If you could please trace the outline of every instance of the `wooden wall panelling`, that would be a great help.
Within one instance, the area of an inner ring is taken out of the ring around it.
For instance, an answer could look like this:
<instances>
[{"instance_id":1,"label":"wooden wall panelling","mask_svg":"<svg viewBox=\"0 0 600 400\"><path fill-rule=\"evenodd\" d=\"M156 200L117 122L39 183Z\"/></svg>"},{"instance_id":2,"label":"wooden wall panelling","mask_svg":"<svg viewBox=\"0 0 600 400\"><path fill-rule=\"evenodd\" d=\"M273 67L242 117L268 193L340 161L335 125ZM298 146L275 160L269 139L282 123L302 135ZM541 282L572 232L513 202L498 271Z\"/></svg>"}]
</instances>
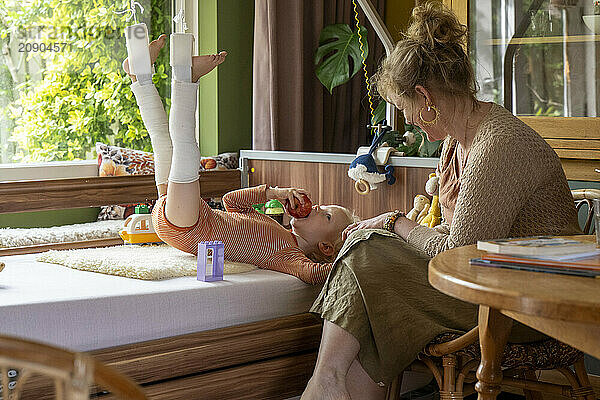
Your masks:
<instances>
[{"instance_id":1,"label":"wooden wall panelling","mask_svg":"<svg viewBox=\"0 0 600 400\"><path fill-rule=\"evenodd\" d=\"M97 350L89 352L96 359L114 368L140 384L150 387L158 382L172 381L177 382L182 377L196 376L194 379L184 381L191 385L208 380L197 376L213 373L212 371L248 365L260 361L300 354L309 354L316 355L320 340L322 326L320 320L311 314L305 313L264 321L137 343ZM35 376L29 379L22 400L40 400L53 399L52 382ZM169 384L175 392L178 386L184 391L180 395L188 393L184 390L194 390L197 395L199 388L185 388L181 382L177 385ZM154 392L163 394L155 398L171 398L163 393L162 384L155 386ZM268 384L272 387L280 378L273 376ZM305 366L304 374L310 374L314 365ZM257 373L256 379L261 380L260 370L250 369ZM201 396L187 397L183 396L178 398L206 398ZM289 371L278 377L288 375ZM296 370L293 374L298 374L300 370ZM225 386L236 386L232 384Z\"/></svg>"},{"instance_id":2,"label":"wooden wall panelling","mask_svg":"<svg viewBox=\"0 0 600 400\"><path fill-rule=\"evenodd\" d=\"M433 169L396 167L395 174L397 181L394 185L383 184L366 196L359 195L354 189L354 181L347 176L348 165L344 164L262 160L248 160L248 164L250 172L249 181L250 187L265 183L271 186L290 187L302 187L309 191L313 197L313 201L323 204L337 204L351 209L364 219L369 218L394 209L408 210L412 208L413 201L415 194L425 194L425 183Z\"/></svg>"},{"instance_id":3,"label":"wooden wall panelling","mask_svg":"<svg viewBox=\"0 0 600 400\"><path fill-rule=\"evenodd\" d=\"M253 400L257 399L266 400L284 399L301 394L312 374L317 356L315 352L278 358L216 371L205 374L184 377L143 387L150 400L178 400L183 399L206 400L221 400L225 399L248 400ZM102 396L101 399L112 400L118 400L112 396Z\"/></svg>"},{"instance_id":4,"label":"wooden wall panelling","mask_svg":"<svg viewBox=\"0 0 600 400\"><path fill-rule=\"evenodd\" d=\"M519 116L520 119L535 130L544 138L559 139L600 139L600 117L543 117Z\"/></svg>"},{"instance_id":5,"label":"wooden wall panelling","mask_svg":"<svg viewBox=\"0 0 600 400\"><path fill-rule=\"evenodd\" d=\"M105 247L123 245L123 240L120 238L112 238L108 239L93 239L76 242L69 242L46 244L17 247L5 248L0 248L0 257L3 256L29 254L34 254L52 250L60 250L71 249L88 248Z\"/></svg>"},{"instance_id":6,"label":"wooden wall panelling","mask_svg":"<svg viewBox=\"0 0 600 400\"><path fill-rule=\"evenodd\" d=\"M532 117L520 116L519 118L539 133L555 150L561 160L567 179L571 180L594 181L600 181L600 174L595 172L595 168L600 168L600 117Z\"/></svg>"},{"instance_id":7,"label":"wooden wall panelling","mask_svg":"<svg viewBox=\"0 0 600 400\"><path fill-rule=\"evenodd\" d=\"M101 206L105 205L142 202L158 198L153 175L132 175L116 177L99 177L8 182L0 182L0 213L52 210ZM200 172L201 194L206 197L218 197L229 191L239 188L241 184L240 170L218 171Z\"/></svg>"}]
</instances>

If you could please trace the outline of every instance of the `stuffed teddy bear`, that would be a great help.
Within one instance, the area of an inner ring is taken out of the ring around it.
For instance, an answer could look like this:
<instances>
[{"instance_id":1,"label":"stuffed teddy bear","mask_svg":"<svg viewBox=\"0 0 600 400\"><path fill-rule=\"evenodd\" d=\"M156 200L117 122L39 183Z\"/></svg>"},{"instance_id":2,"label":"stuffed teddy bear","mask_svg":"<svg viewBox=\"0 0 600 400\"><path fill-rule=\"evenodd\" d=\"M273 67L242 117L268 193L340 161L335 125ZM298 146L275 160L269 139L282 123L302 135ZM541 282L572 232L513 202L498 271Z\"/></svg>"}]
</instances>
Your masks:
<instances>
[{"instance_id":1,"label":"stuffed teddy bear","mask_svg":"<svg viewBox=\"0 0 600 400\"><path fill-rule=\"evenodd\" d=\"M430 207L427 215L421 220L420 225L427 226L431 228L435 227L441 223L441 210L439 202L439 179L435 173L432 173L429 175L429 179L426 183L425 188L427 193L432 196L431 206Z\"/></svg>"},{"instance_id":2,"label":"stuffed teddy bear","mask_svg":"<svg viewBox=\"0 0 600 400\"><path fill-rule=\"evenodd\" d=\"M418 223L424 218L428 211L430 206L430 200L426 196L422 195L418 195L414 197L413 207L406 215L407 218L414 221Z\"/></svg>"}]
</instances>

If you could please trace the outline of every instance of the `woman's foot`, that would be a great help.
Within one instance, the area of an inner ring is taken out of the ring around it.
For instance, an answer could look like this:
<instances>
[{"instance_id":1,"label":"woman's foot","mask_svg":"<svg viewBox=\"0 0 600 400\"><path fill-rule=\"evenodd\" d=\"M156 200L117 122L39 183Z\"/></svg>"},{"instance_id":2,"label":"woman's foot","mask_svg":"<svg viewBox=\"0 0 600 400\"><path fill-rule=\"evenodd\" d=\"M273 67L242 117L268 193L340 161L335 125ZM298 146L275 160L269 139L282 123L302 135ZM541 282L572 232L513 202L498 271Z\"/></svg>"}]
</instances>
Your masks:
<instances>
[{"instance_id":1,"label":"woman's foot","mask_svg":"<svg viewBox=\"0 0 600 400\"><path fill-rule=\"evenodd\" d=\"M166 42L167 34L162 34L159 38L153 41L149 45L149 50L150 54L151 64L154 64L157 59L161 49L163 48ZM133 82L137 81L136 76L130 73L128 58L123 61L123 68L130 77Z\"/></svg>"},{"instance_id":2,"label":"woman's foot","mask_svg":"<svg viewBox=\"0 0 600 400\"><path fill-rule=\"evenodd\" d=\"M310 379L302 395L300 400L351 400L350 394L348 392L344 381L331 377L330 379L321 377L315 373Z\"/></svg>"},{"instance_id":3,"label":"woman's foot","mask_svg":"<svg viewBox=\"0 0 600 400\"><path fill-rule=\"evenodd\" d=\"M219 53L214 55L210 55L194 56L192 59L192 82L197 82L199 78L213 70L215 67L224 62L228 52L223 51Z\"/></svg>"}]
</instances>

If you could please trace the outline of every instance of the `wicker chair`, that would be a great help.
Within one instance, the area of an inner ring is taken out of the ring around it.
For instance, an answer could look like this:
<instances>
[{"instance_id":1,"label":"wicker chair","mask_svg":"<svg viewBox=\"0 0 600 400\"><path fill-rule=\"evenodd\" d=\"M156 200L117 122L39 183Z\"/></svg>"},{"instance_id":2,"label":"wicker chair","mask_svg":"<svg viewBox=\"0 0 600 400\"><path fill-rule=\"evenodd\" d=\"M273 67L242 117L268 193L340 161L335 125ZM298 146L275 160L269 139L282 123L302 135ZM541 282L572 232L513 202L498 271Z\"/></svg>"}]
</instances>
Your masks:
<instances>
[{"instance_id":1,"label":"wicker chair","mask_svg":"<svg viewBox=\"0 0 600 400\"><path fill-rule=\"evenodd\" d=\"M0 336L0 397L4 400L20 400L28 380L34 375L41 375L52 380L54 384L55 398L59 400L85 400L89 399L90 386L95 383L122 399L133 400L143 400L147 399L140 387L128 378L103 364L85 353L78 353L39 343L6 336Z\"/></svg>"},{"instance_id":2,"label":"wicker chair","mask_svg":"<svg viewBox=\"0 0 600 400\"><path fill-rule=\"evenodd\" d=\"M554 339L548 339L539 342L520 344L508 343L505 348L502 365L503 371L502 385L519 388L524 391L527 400L541 400L541 394L546 393L564 396L579 400L592 400L596 398L584 364L584 353ZM464 335L448 333L440 335L427 345L411 369L417 369L424 364L433 374L440 389L440 400L461 400L466 396L475 392L474 385L476 381L475 372L480 362L479 334L477 326ZM583 230L586 235L594 232L593 219L593 198L600 198L600 190L592 189L579 189L572 192L577 211L581 210L583 205L587 205L587 214ZM537 379L536 371L557 369L567 380L568 385L542 382ZM395 400L400 397L401 375L389 387L387 400Z\"/></svg>"}]
</instances>

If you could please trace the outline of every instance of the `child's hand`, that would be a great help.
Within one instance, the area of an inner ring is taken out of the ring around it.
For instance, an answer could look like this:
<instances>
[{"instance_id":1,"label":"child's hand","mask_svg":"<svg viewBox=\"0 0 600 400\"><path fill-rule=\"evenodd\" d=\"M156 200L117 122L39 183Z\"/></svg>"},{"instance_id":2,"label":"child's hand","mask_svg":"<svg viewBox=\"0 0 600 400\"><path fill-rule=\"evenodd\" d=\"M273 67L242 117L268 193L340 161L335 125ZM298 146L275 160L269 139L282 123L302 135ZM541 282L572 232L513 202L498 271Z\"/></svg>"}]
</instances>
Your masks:
<instances>
[{"instance_id":1,"label":"child's hand","mask_svg":"<svg viewBox=\"0 0 600 400\"><path fill-rule=\"evenodd\" d=\"M292 206L296 204L295 203L294 198L298 199L301 204L305 204L305 199L304 195L310 198L310 194L306 190L298 188L288 188L268 187L266 191L267 200L277 199L285 205L286 199Z\"/></svg>"}]
</instances>

